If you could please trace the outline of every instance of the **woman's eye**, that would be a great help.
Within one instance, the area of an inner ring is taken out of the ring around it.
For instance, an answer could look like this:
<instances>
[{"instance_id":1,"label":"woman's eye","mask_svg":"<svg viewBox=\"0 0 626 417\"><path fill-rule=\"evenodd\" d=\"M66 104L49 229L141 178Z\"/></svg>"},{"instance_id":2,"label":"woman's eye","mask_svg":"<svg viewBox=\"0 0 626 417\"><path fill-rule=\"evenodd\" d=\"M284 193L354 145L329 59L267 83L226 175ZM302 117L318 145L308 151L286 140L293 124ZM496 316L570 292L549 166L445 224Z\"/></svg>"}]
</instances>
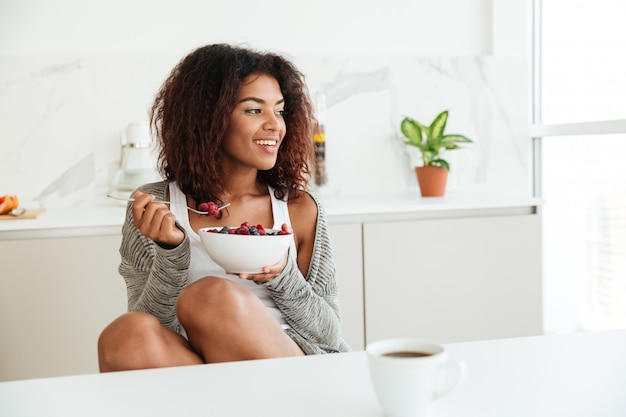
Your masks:
<instances>
[{"instance_id":1,"label":"woman's eye","mask_svg":"<svg viewBox=\"0 0 626 417\"><path fill-rule=\"evenodd\" d=\"M278 110L274 113L279 116L283 116L285 114L285 110L283 109L279 109L281 110Z\"/></svg>"},{"instance_id":2,"label":"woman's eye","mask_svg":"<svg viewBox=\"0 0 626 417\"><path fill-rule=\"evenodd\" d=\"M253 114L260 114L261 112L261 110L259 109L248 109L247 108L246 113Z\"/></svg>"}]
</instances>

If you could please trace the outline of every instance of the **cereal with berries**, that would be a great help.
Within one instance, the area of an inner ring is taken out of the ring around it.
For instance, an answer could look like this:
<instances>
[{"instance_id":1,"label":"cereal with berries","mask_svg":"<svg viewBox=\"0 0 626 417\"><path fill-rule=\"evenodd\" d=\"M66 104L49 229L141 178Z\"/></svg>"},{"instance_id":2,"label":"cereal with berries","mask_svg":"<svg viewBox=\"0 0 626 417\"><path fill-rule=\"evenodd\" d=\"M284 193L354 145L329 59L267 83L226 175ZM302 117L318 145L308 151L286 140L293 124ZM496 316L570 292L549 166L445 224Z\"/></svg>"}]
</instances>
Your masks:
<instances>
[{"instance_id":1,"label":"cereal with berries","mask_svg":"<svg viewBox=\"0 0 626 417\"><path fill-rule=\"evenodd\" d=\"M226 234L249 235L269 236L276 235L287 235L291 233L281 230L275 231L273 230L267 231L262 224L250 225L248 221L244 222L238 227L223 226L222 228L216 229L211 229L207 232Z\"/></svg>"}]
</instances>

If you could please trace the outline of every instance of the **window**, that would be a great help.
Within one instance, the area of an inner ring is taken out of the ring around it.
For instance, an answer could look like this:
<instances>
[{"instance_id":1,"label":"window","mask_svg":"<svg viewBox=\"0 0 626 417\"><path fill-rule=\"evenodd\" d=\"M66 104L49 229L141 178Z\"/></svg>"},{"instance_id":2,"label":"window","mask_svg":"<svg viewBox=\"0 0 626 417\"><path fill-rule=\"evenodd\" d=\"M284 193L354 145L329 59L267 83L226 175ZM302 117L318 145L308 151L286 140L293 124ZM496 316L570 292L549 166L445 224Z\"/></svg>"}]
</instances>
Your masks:
<instances>
[{"instance_id":1,"label":"window","mask_svg":"<svg viewBox=\"0 0 626 417\"><path fill-rule=\"evenodd\" d=\"M534 0L534 77L533 122L531 132L535 145L535 192L546 200L543 208L544 308L544 326L547 333L620 328L626 328L626 164L623 160L626 156L626 25L622 24L626 13L626 3L621 0Z\"/></svg>"}]
</instances>

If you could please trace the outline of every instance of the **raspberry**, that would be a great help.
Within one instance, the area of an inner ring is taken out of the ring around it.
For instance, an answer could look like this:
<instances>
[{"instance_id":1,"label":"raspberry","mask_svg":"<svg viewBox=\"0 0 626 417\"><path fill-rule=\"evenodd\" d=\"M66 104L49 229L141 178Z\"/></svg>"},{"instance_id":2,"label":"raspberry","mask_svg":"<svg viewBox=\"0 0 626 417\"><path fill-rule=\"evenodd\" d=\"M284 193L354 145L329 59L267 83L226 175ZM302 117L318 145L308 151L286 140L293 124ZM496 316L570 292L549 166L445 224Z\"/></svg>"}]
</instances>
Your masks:
<instances>
[{"instance_id":1,"label":"raspberry","mask_svg":"<svg viewBox=\"0 0 626 417\"><path fill-rule=\"evenodd\" d=\"M207 215L211 216L215 216L219 213L219 209L217 204L213 202L203 202L198 205L198 210L202 211L207 212Z\"/></svg>"},{"instance_id":2,"label":"raspberry","mask_svg":"<svg viewBox=\"0 0 626 417\"><path fill-rule=\"evenodd\" d=\"M218 205L212 202L209 202L208 205L208 210L205 211L207 211L209 216L216 216L218 213L219 215L219 210Z\"/></svg>"},{"instance_id":3,"label":"raspberry","mask_svg":"<svg viewBox=\"0 0 626 417\"><path fill-rule=\"evenodd\" d=\"M236 234L243 235L250 235L249 227L242 225L237 229Z\"/></svg>"}]
</instances>

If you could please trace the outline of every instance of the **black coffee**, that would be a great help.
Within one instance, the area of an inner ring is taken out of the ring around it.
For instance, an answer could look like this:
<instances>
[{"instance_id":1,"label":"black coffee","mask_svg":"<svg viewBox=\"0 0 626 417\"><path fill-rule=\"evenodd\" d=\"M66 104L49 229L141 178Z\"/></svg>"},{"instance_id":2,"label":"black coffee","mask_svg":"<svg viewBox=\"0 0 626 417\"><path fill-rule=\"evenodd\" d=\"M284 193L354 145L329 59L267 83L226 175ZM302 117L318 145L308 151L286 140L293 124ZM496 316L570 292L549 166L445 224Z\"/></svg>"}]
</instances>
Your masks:
<instances>
[{"instance_id":1,"label":"black coffee","mask_svg":"<svg viewBox=\"0 0 626 417\"><path fill-rule=\"evenodd\" d=\"M431 353L415 351L394 351L392 352L385 353L381 356L388 357L408 358L415 357L424 357L433 355Z\"/></svg>"}]
</instances>

